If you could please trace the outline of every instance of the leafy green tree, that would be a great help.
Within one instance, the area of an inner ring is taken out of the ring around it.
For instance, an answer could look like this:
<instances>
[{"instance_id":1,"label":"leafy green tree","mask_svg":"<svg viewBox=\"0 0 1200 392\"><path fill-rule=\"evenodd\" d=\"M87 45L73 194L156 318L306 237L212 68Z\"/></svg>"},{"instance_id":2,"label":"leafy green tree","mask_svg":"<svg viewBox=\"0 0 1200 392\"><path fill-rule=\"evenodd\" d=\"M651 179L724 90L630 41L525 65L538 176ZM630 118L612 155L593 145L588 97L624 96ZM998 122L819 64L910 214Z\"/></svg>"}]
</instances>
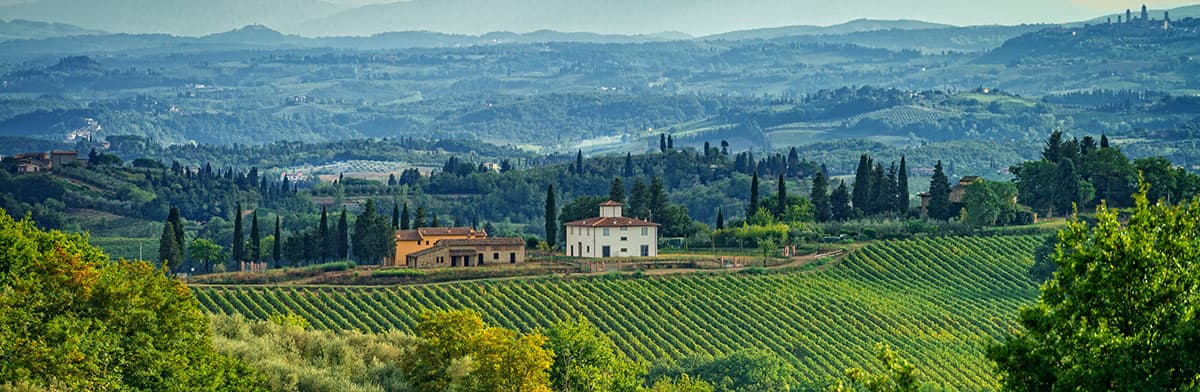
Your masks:
<instances>
[{"instance_id":1,"label":"leafy green tree","mask_svg":"<svg viewBox=\"0 0 1200 392\"><path fill-rule=\"evenodd\" d=\"M221 246L206 238L196 238L191 243L188 250L191 256L192 260L200 262L204 267L203 271L208 272L212 271L211 266L216 263L222 261L225 256Z\"/></svg>"},{"instance_id":2,"label":"leafy green tree","mask_svg":"<svg viewBox=\"0 0 1200 392\"><path fill-rule=\"evenodd\" d=\"M714 358L701 357L693 358L685 358L679 362L678 368L652 372L651 379L658 379L664 376L674 379L682 379L681 375L690 375L691 379L701 380L712 385L713 389L720 391L746 391L750 392L783 391L796 389L797 381L795 377L796 369L784 359L773 353L763 350L739 350L728 355Z\"/></svg>"},{"instance_id":3,"label":"leafy green tree","mask_svg":"<svg viewBox=\"0 0 1200 392\"><path fill-rule=\"evenodd\" d=\"M175 271L183 263L182 251L179 247L175 235L174 224L169 221L164 223L162 232L160 238L158 263L162 263L163 269L167 272Z\"/></svg>"},{"instance_id":4,"label":"leafy green tree","mask_svg":"<svg viewBox=\"0 0 1200 392\"><path fill-rule=\"evenodd\" d=\"M1057 164L1056 169L1053 205L1054 211L1058 214L1069 214L1073 210L1073 206L1078 205L1082 206L1082 196L1081 179L1076 169L1075 163L1069 159L1063 158Z\"/></svg>"},{"instance_id":5,"label":"leafy green tree","mask_svg":"<svg viewBox=\"0 0 1200 392\"><path fill-rule=\"evenodd\" d=\"M709 384L697 378L693 378L687 374L683 374L676 380L665 377L659 379L655 381L651 388L648 389L649 392L710 392L714 391L713 387Z\"/></svg>"},{"instance_id":6,"label":"leafy green tree","mask_svg":"<svg viewBox=\"0 0 1200 392\"><path fill-rule=\"evenodd\" d=\"M1126 207L1131 205L1131 195L1135 192L1137 181L1137 174L1132 163L1117 149L1108 148L1094 151L1082 157L1082 172L1086 174L1086 179L1095 190L1095 197L1114 207Z\"/></svg>"},{"instance_id":7,"label":"leafy green tree","mask_svg":"<svg viewBox=\"0 0 1200 392\"><path fill-rule=\"evenodd\" d=\"M929 188L930 199L928 203L927 211L930 218L941 220L947 220L951 218L956 211L951 211L951 207L949 198L950 192L950 186L948 178L944 173L940 159L936 164L934 173Z\"/></svg>"},{"instance_id":8,"label":"leafy green tree","mask_svg":"<svg viewBox=\"0 0 1200 392\"><path fill-rule=\"evenodd\" d=\"M554 353L554 362L550 369L550 380L555 391L564 392L637 391L641 389L641 377L645 369L624 356L607 336L591 323L582 317L577 320L571 320L558 323L546 331L547 343L546 347Z\"/></svg>"},{"instance_id":9,"label":"leafy green tree","mask_svg":"<svg viewBox=\"0 0 1200 392\"><path fill-rule=\"evenodd\" d=\"M517 391L550 392L549 370L553 361L553 353L544 348L545 337L539 334L520 335L513 331L487 326L478 313L469 309L423 313L415 329L418 341L411 353L401 362L400 367L415 390L439 391L452 390L481 391Z\"/></svg>"},{"instance_id":10,"label":"leafy green tree","mask_svg":"<svg viewBox=\"0 0 1200 392\"><path fill-rule=\"evenodd\" d=\"M1015 186L1006 182L994 182L980 179L966 187L963 199L963 205L966 212L966 223L976 226L990 226L1001 225L1011 221L1017 212L1017 207L1014 201L1017 191Z\"/></svg>"},{"instance_id":11,"label":"leafy green tree","mask_svg":"<svg viewBox=\"0 0 1200 392\"><path fill-rule=\"evenodd\" d=\"M1057 168L1055 163L1048 161L1042 160L1040 161L1029 161L1010 167L1009 171L1014 175L1013 181L1018 189L1018 202L1039 211L1048 211L1053 207L1055 186L1057 182L1056 175Z\"/></svg>"},{"instance_id":12,"label":"leafy green tree","mask_svg":"<svg viewBox=\"0 0 1200 392\"><path fill-rule=\"evenodd\" d=\"M556 244L557 226L557 215L558 211L555 200L555 195L553 185L549 185L547 189L545 203L545 238L547 243L552 247Z\"/></svg>"},{"instance_id":13,"label":"leafy green tree","mask_svg":"<svg viewBox=\"0 0 1200 392\"><path fill-rule=\"evenodd\" d=\"M1053 258L1059 269L1043 287L1037 304L1023 307L1019 313L1020 329L1005 338L1004 342L989 348L987 356L996 363L1002 385L1006 391L1091 390L1130 391L1175 391L1200 389L1200 351L1195 349L1200 337L1195 318L1200 302L1197 289L1200 285L1200 235L1200 201L1174 206L1163 203L1150 205L1143 187L1134 198L1135 207L1126 222L1115 210L1102 205L1097 210L1095 226L1073 220L1059 233L1057 250Z\"/></svg>"},{"instance_id":14,"label":"leafy green tree","mask_svg":"<svg viewBox=\"0 0 1200 392\"><path fill-rule=\"evenodd\" d=\"M251 369L233 358L217 354L213 349L207 317L201 313L186 284L143 262L111 262L103 252L88 244L86 236L42 231L29 220L15 222L1 209L0 212L0 277L0 384L0 388L21 387L37 390L103 391L112 390L262 390ZM164 230L163 243L175 245L173 230Z\"/></svg>"},{"instance_id":15,"label":"leafy green tree","mask_svg":"<svg viewBox=\"0 0 1200 392\"><path fill-rule=\"evenodd\" d=\"M876 346L876 357L882 363L883 373L872 374L860 368L854 368L846 370L845 375L849 380L849 384L844 380L839 380L837 385L832 390L836 392L916 392L921 391L923 387L916 367L903 358L888 345L880 342Z\"/></svg>"},{"instance_id":16,"label":"leafy green tree","mask_svg":"<svg viewBox=\"0 0 1200 392\"><path fill-rule=\"evenodd\" d=\"M1058 242L1058 237L1056 236L1048 236L1038 248L1034 251L1034 264L1030 269L1028 273L1031 279L1040 284L1050 279L1057 269L1057 265L1054 259Z\"/></svg>"}]
</instances>

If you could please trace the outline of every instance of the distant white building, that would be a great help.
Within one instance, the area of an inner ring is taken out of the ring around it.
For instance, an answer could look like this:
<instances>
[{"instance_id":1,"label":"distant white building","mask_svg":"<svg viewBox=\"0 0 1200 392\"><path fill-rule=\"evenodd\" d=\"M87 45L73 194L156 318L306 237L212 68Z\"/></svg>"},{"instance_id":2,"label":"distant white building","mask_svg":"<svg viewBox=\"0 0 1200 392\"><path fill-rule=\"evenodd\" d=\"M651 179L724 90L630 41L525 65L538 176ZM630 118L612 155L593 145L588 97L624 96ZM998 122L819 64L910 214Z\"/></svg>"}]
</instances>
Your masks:
<instances>
[{"instance_id":1,"label":"distant white building","mask_svg":"<svg viewBox=\"0 0 1200 392\"><path fill-rule=\"evenodd\" d=\"M608 201L600 204L600 216L583 220L566 223L566 247L568 256L592 258L609 257L644 257L657 256L657 232L659 224L622 216L622 202Z\"/></svg>"}]
</instances>

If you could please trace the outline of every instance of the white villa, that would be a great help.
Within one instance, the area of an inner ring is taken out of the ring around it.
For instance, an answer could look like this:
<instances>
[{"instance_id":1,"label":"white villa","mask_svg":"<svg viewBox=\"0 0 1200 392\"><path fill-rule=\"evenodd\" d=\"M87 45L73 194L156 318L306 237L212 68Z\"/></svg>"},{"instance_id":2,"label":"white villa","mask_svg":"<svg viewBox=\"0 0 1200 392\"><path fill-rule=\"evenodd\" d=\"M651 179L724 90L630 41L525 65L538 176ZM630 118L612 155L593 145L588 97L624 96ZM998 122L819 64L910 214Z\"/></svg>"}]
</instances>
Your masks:
<instances>
[{"instance_id":1,"label":"white villa","mask_svg":"<svg viewBox=\"0 0 1200 392\"><path fill-rule=\"evenodd\" d=\"M566 247L568 256L592 258L607 257L624 257L657 256L657 232L659 224L622 216L622 202L608 201L600 204L600 216L583 220L566 223Z\"/></svg>"}]
</instances>

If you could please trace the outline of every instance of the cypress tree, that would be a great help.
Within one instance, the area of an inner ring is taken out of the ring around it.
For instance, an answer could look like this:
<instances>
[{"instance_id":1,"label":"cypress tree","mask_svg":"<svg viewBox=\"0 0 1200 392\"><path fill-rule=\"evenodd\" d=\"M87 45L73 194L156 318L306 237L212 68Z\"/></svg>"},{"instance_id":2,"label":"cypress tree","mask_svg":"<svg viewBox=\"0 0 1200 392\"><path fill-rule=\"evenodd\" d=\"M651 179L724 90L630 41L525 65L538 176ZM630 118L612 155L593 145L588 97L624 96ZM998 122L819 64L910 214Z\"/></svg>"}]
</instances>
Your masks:
<instances>
[{"instance_id":1,"label":"cypress tree","mask_svg":"<svg viewBox=\"0 0 1200 392\"><path fill-rule=\"evenodd\" d=\"M426 226L426 212L424 206L418 206L415 213L414 219L412 223L412 229L418 229Z\"/></svg>"},{"instance_id":2,"label":"cypress tree","mask_svg":"<svg viewBox=\"0 0 1200 392\"><path fill-rule=\"evenodd\" d=\"M624 213L629 216L640 218L646 218L650 208L650 200L649 191L646 185L641 178L635 178L631 190L628 200L628 207Z\"/></svg>"},{"instance_id":3,"label":"cypress tree","mask_svg":"<svg viewBox=\"0 0 1200 392\"><path fill-rule=\"evenodd\" d=\"M870 191L868 203L868 207L866 211L869 214L876 214L886 211L891 204L887 199L889 195L885 172L881 164L875 164L875 168L871 171L870 180Z\"/></svg>"},{"instance_id":4,"label":"cypress tree","mask_svg":"<svg viewBox=\"0 0 1200 392\"><path fill-rule=\"evenodd\" d=\"M168 222L172 223L174 232L173 232L178 248L181 252L185 249L185 240L184 229L180 211L177 207L171 207L169 213Z\"/></svg>"},{"instance_id":5,"label":"cypress tree","mask_svg":"<svg viewBox=\"0 0 1200 392\"><path fill-rule=\"evenodd\" d=\"M578 176L583 174L583 159L581 149L577 151L577 155L576 159L575 172Z\"/></svg>"},{"instance_id":6,"label":"cypress tree","mask_svg":"<svg viewBox=\"0 0 1200 392\"><path fill-rule=\"evenodd\" d=\"M1100 141L1100 148L1110 148L1109 142L1106 135L1102 134Z\"/></svg>"},{"instance_id":7,"label":"cypress tree","mask_svg":"<svg viewBox=\"0 0 1200 392\"><path fill-rule=\"evenodd\" d=\"M841 181L839 186L833 191L830 197L830 210L832 218L838 221L844 221L850 218L852 209L850 205L850 194L844 181Z\"/></svg>"},{"instance_id":8,"label":"cypress tree","mask_svg":"<svg viewBox=\"0 0 1200 392\"><path fill-rule=\"evenodd\" d=\"M545 208L545 229L546 233L545 237L548 244L553 247L556 243L557 227L556 223L557 219L557 210L553 185L549 185L547 189Z\"/></svg>"},{"instance_id":9,"label":"cypress tree","mask_svg":"<svg viewBox=\"0 0 1200 392\"><path fill-rule=\"evenodd\" d=\"M610 188L610 192L609 199L617 202L624 203L625 197L625 189L623 184L620 178L614 178L611 184Z\"/></svg>"},{"instance_id":10,"label":"cypress tree","mask_svg":"<svg viewBox=\"0 0 1200 392\"><path fill-rule=\"evenodd\" d=\"M830 220L832 215L830 201L830 197L828 191L828 182L823 172L818 171L814 177L812 184L810 199L813 206L815 219L819 222L824 222Z\"/></svg>"},{"instance_id":11,"label":"cypress tree","mask_svg":"<svg viewBox=\"0 0 1200 392\"><path fill-rule=\"evenodd\" d=\"M650 219L653 220L665 217L665 212L669 203L668 195L666 193L664 185L662 181L659 177L653 177L651 183L649 191L649 201Z\"/></svg>"},{"instance_id":12,"label":"cypress tree","mask_svg":"<svg viewBox=\"0 0 1200 392\"><path fill-rule=\"evenodd\" d=\"M393 229L398 229L400 226L399 216L400 214L398 201L394 201L393 209L392 214L392 223Z\"/></svg>"},{"instance_id":13,"label":"cypress tree","mask_svg":"<svg viewBox=\"0 0 1200 392\"><path fill-rule=\"evenodd\" d=\"M786 187L786 182L783 174L782 173L778 175L777 190L777 199L775 205L776 210L775 215L782 217L787 210L788 202Z\"/></svg>"},{"instance_id":14,"label":"cypress tree","mask_svg":"<svg viewBox=\"0 0 1200 392\"><path fill-rule=\"evenodd\" d=\"M348 220L346 209L342 209L337 228L336 255L334 256L338 259L344 259L348 257L350 242Z\"/></svg>"},{"instance_id":15,"label":"cypress tree","mask_svg":"<svg viewBox=\"0 0 1200 392\"><path fill-rule=\"evenodd\" d=\"M669 150L673 150L674 146L673 145L673 138L671 135L667 135L667 149Z\"/></svg>"},{"instance_id":16,"label":"cypress tree","mask_svg":"<svg viewBox=\"0 0 1200 392\"><path fill-rule=\"evenodd\" d=\"M870 161L867 154L860 155L860 160L855 172L855 179L852 192L852 199L853 207L860 210L866 211L870 194Z\"/></svg>"},{"instance_id":17,"label":"cypress tree","mask_svg":"<svg viewBox=\"0 0 1200 392\"><path fill-rule=\"evenodd\" d=\"M623 171L623 176L628 177L633 176L634 170L631 156L631 152L626 154Z\"/></svg>"},{"instance_id":18,"label":"cypress tree","mask_svg":"<svg viewBox=\"0 0 1200 392\"><path fill-rule=\"evenodd\" d=\"M660 152L665 153L667 150L667 146L666 137L665 133L661 134L660 135Z\"/></svg>"},{"instance_id":19,"label":"cypress tree","mask_svg":"<svg viewBox=\"0 0 1200 392\"><path fill-rule=\"evenodd\" d=\"M231 246L232 250L232 255L234 263L245 261L244 241L242 215L242 208L240 203L237 203L234 220L234 235Z\"/></svg>"},{"instance_id":20,"label":"cypress tree","mask_svg":"<svg viewBox=\"0 0 1200 392\"><path fill-rule=\"evenodd\" d=\"M897 211L897 207L898 199L896 195L898 194L897 175L897 168L894 161L888 169L884 181L883 190L881 191L880 210L881 213L891 213Z\"/></svg>"},{"instance_id":21,"label":"cypress tree","mask_svg":"<svg viewBox=\"0 0 1200 392\"><path fill-rule=\"evenodd\" d=\"M909 202L908 170L906 164L906 160L904 156L902 156L897 177L897 182L896 197L897 195L896 206L897 212L903 217L908 214Z\"/></svg>"},{"instance_id":22,"label":"cypress tree","mask_svg":"<svg viewBox=\"0 0 1200 392\"><path fill-rule=\"evenodd\" d=\"M411 226L410 215L409 207L407 203L405 203L400 217L400 230L409 230Z\"/></svg>"},{"instance_id":23,"label":"cypress tree","mask_svg":"<svg viewBox=\"0 0 1200 392\"><path fill-rule=\"evenodd\" d=\"M939 159L936 164L929 190L930 198L928 205L928 216L934 219L945 220L949 219L952 214L949 197L950 191L949 181L943 171L942 163Z\"/></svg>"},{"instance_id":24,"label":"cypress tree","mask_svg":"<svg viewBox=\"0 0 1200 392\"><path fill-rule=\"evenodd\" d=\"M182 251L176 240L175 233L174 224L168 220L164 224L162 232L160 236L159 255L157 262L161 264L168 274L178 268L182 263Z\"/></svg>"},{"instance_id":25,"label":"cypress tree","mask_svg":"<svg viewBox=\"0 0 1200 392\"><path fill-rule=\"evenodd\" d=\"M431 213L432 217L430 225L430 227L440 227L440 225L439 218L437 213Z\"/></svg>"},{"instance_id":26,"label":"cypress tree","mask_svg":"<svg viewBox=\"0 0 1200 392\"><path fill-rule=\"evenodd\" d=\"M259 226L257 216L257 209L252 214L251 231L249 235L250 236L247 249L248 257L252 262L257 262L261 260L261 240Z\"/></svg>"},{"instance_id":27,"label":"cypress tree","mask_svg":"<svg viewBox=\"0 0 1200 392\"><path fill-rule=\"evenodd\" d=\"M719 231L720 230L724 229L724 218L722 209L718 208L718 213L716 219L716 227Z\"/></svg>"},{"instance_id":28,"label":"cypress tree","mask_svg":"<svg viewBox=\"0 0 1200 392\"><path fill-rule=\"evenodd\" d=\"M749 203L746 214L746 218L753 216L757 211L759 207L759 195L758 190L759 186L758 173L756 170L753 174L752 179L750 193L750 198Z\"/></svg>"},{"instance_id":29,"label":"cypress tree","mask_svg":"<svg viewBox=\"0 0 1200 392\"><path fill-rule=\"evenodd\" d=\"M274 262L275 266L278 266L281 260L281 244L283 240L281 233L280 217L277 214L275 225L273 239L274 237L272 252L272 259Z\"/></svg>"},{"instance_id":30,"label":"cypress tree","mask_svg":"<svg viewBox=\"0 0 1200 392\"><path fill-rule=\"evenodd\" d=\"M320 256L321 260L326 260L330 259L334 250L333 247L332 238L329 231L327 211L323 205L320 219L318 233L318 240L321 245Z\"/></svg>"}]
</instances>

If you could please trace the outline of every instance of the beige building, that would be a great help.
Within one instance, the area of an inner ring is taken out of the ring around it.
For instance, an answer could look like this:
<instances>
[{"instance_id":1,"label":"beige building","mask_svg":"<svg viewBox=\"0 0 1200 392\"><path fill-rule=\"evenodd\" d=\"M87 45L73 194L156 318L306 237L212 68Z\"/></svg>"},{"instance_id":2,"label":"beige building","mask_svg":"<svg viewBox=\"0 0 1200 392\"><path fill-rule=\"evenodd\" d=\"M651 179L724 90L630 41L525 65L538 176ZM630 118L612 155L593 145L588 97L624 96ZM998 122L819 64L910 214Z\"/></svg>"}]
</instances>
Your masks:
<instances>
[{"instance_id":1,"label":"beige building","mask_svg":"<svg viewBox=\"0 0 1200 392\"><path fill-rule=\"evenodd\" d=\"M520 238L505 237L507 238L445 239L437 241L432 247L409 254L405 257L405 266L412 268L454 267L463 267L497 265L519 264L526 262L525 241Z\"/></svg>"},{"instance_id":2,"label":"beige building","mask_svg":"<svg viewBox=\"0 0 1200 392\"><path fill-rule=\"evenodd\" d=\"M612 257L652 257L658 255L657 240L659 224L622 216L622 202L608 201L600 204L600 217L565 223L566 241L565 246L568 256L589 258Z\"/></svg>"},{"instance_id":3,"label":"beige building","mask_svg":"<svg viewBox=\"0 0 1200 392\"><path fill-rule=\"evenodd\" d=\"M414 253L431 248L438 242L444 240L469 239L478 239L487 238L487 232L467 227L423 227L418 229L408 230L398 230L395 234L395 242L394 259L385 260L385 265L396 266L406 265L407 256Z\"/></svg>"}]
</instances>

